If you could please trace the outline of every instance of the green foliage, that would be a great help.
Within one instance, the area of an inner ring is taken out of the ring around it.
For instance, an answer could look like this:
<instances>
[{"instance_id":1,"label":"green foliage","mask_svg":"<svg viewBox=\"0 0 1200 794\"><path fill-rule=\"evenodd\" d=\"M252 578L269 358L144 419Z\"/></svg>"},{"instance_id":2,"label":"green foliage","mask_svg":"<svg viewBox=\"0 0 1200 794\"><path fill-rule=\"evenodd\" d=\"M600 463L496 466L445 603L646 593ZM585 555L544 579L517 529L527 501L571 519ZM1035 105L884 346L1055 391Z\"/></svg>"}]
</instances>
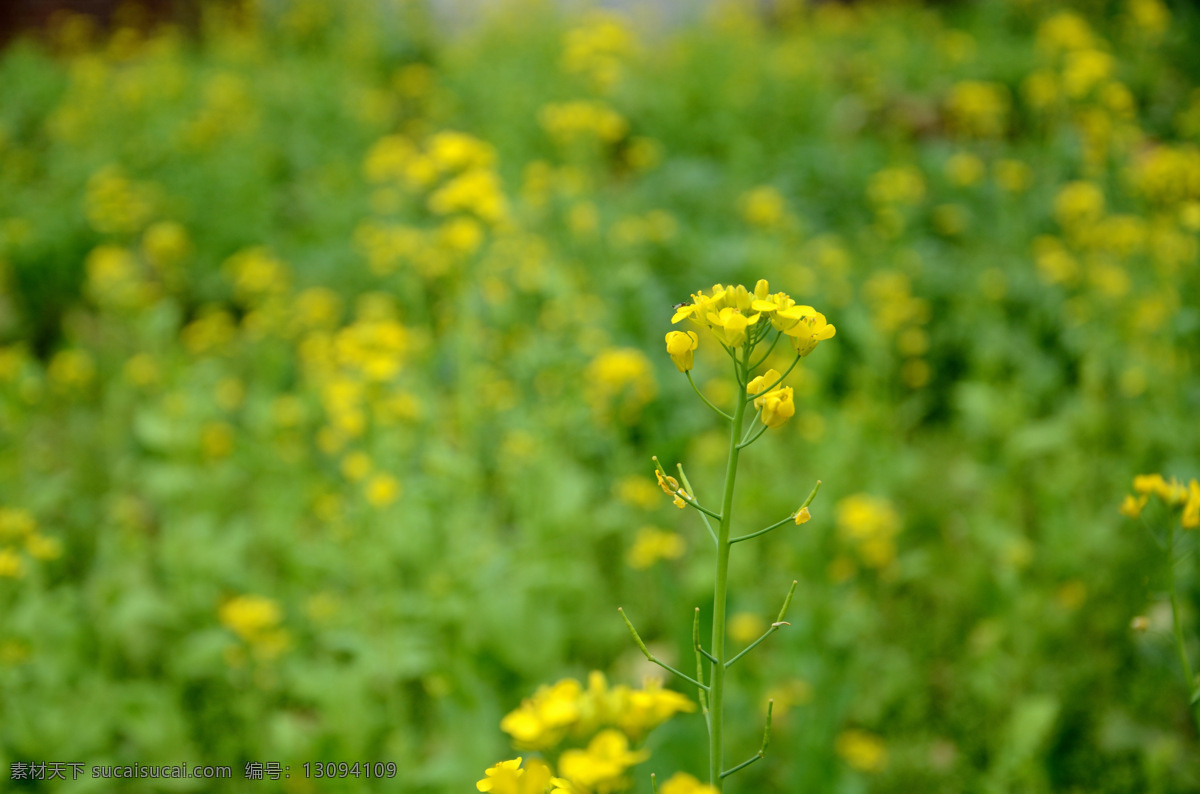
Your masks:
<instances>
[{"instance_id":1,"label":"green foliage","mask_svg":"<svg viewBox=\"0 0 1200 794\"><path fill-rule=\"evenodd\" d=\"M1200 84L1194 71L1195 11L1145 0L1062 9L998 0L945 7L782 3L770 23L726 3L678 26L515 3L454 31L411 2L295 2L208 8L198 33L120 27L103 35L68 17L41 42L19 41L0 54L0 706L0 766L20 761L225 764L290 763L290 790L462 792L509 751L497 724L540 684L604 669L612 681L636 685L646 670L614 608L624 605L656 657L689 671L692 607L709 635L712 560L705 528L655 490L649 454L685 463L702 503L716 501L728 437L661 349L673 307L701 285L767 280L828 315L838 334L794 372L796 417L756 443L737 480L735 537L787 516L820 477L812 520L739 546L729 568L732 649L762 633L792 579L799 580L787 627L730 671L727 722L730 760L757 752L760 703L776 698L769 760L741 771L729 791L1196 791L1200 748L1172 643L1162 552L1116 509L1134 473L1200 476ZM701 718L683 715L651 737L635 789L704 766ZM396 761L396 780L302 781L299 764L314 761ZM683 535L684 553L635 568L629 554L642 526ZM1184 558L1175 572L1188 648L1197 659L1196 560ZM695 383L720 405L724 354L713 344L696 351ZM178 790L215 790L209 781L183 781Z\"/></svg>"}]
</instances>

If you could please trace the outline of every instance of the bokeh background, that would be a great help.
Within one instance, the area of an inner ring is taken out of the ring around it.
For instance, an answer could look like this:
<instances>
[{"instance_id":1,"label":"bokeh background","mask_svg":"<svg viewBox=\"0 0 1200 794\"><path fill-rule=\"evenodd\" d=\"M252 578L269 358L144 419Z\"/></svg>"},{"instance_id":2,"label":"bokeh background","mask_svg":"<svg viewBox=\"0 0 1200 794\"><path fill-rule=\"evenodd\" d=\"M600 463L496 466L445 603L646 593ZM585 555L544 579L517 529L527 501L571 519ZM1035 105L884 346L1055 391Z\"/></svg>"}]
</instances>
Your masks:
<instances>
[{"instance_id":1,"label":"bokeh background","mask_svg":"<svg viewBox=\"0 0 1200 794\"><path fill-rule=\"evenodd\" d=\"M800 579L789 626L733 671L729 700L731 759L756 750L765 698L776 698L774 749L728 788L764 792L1186 792L1200 790L1200 747L1167 631L1166 560L1147 527L1116 512L1134 473L1200 476L1200 14L1194 4L1156 0L1061 2L648 4L603 8L516 1L466 5L379 0L136 5L8 2L0 70L0 770L7 790L108 791L113 782L10 783L11 762L233 764L234 790L468 792L487 766L514 755L498 721L540 685L601 670L615 683L639 684L646 670L615 610L622 605L663 658L688 662L692 607L710 619L712 562L703 527L655 488L649 456L685 463L701 496L720 488L727 432L695 397L662 350L673 305L713 283L770 283L824 312L838 332L797 370L797 417L745 455L736 506L745 532L787 516L820 477L813 521L735 548L731 582L734 646L762 631L793 578ZM236 783L247 761L396 761L396 779ZM633 790L649 791L648 773L704 770L703 721L683 714L652 734ZM697 381L715 401L733 397L726 359L707 344L697 358ZM1192 655L1196 656L1200 579L1193 556L1177 565ZM223 790L210 782L124 783L119 791Z\"/></svg>"}]
</instances>

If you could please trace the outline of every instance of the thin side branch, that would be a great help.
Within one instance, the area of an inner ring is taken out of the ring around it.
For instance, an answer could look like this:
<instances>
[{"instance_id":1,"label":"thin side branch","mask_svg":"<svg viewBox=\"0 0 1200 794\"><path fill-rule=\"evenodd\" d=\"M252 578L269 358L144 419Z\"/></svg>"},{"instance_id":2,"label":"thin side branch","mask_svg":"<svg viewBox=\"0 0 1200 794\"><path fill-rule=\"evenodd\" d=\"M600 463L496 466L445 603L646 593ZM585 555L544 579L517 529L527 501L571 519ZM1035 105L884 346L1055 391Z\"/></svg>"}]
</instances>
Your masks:
<instances>
[{"instance_id":1,"label":"thin side branch","mask_svg":"<svg viewBox=\"0 0 1200 794\"><path fill-rule=\"evenodd\" d=\"M768 701L768 706L762 746L756 755L732 768L721 773L720 776L722 779L749 766L755 762L765 757L769 744L773 707L773 699Z\"/></svg>"},{"instance_id":2,"label":"thin side branch","mask_svg":"<svg viewBox=\"0 0 1200 794\"><path fill-rule=\"evenodd\" d=\"M746 402L751 402L768 393L777 387L790 373L801 360L801 356L797 355L786 371L772 384L761 391L748 397Z\"/></svg>"},{"instance_id":3,"label":"thin side branch","mask_svg":"<svg viewBox=\"0 0 1200 794\"><path fill-rule=\"evenodd\" d=\"M775 339L762 357L755 363L749 366L749 372L752 372L764 363L774 349L779 340L784 334L781 332L777 331Z\"/></svg>"},{"instance_id":4,"label":"thin side branch","mask_svg":"<svg viewBox=\"0 0 1200 794\"><path fill-rule=\"evenodd\" d=\"M759 429L752 437L738 445L738 449L742 449L751 445L763 435L768 428L768 425L764 424Z\"/></svg>"},{"instance_id":5,"label":"thin side branch","mask_svg":"<svg viewBox=\"0 0 1200 794\"><path fill-rule=\"evenodd\" d=\"M767 630L764 634L727 662L724 667L729 667L756 647L774 633L784 626L791 625L784 618L792 600L798 581L794 580L791 586L776 620Z\"/></svg>"},{"instance_id":6,"label":"thin side branch","mask_svg":"<svg viewBox=\"0 0 1200 794\"><path fill-rule=\"evenodd\" d=\"M795 513L783 519L778 522L763 529L755 532L733 538L729 542L733 544L754 538L760 536L795 520Z\"/></svg>"},{"instance_id":7,"label":"thin side branch","mask_svg":"<svg viewBox=\"0 0 1200 794\"><path fill-rule=\"evenodd\" d=\"M706 404L713 410L728 421L732 421L732 417L713 403L703 394L695 383L690 370L686 374L689 382L696 393L702 400Z\"/></svg>"},{"instance_id":8,"label":"thin side branch","mask_svg":"<svg viewBox=\"0 0 1200 794\"><path fill-rule=\"evenodd\" d=\"M700 688L703 692L708 690L708 686L663 662L655 657L649 650L628 618L621 607L618 610L631 633L636 644L650 662L655 664Z\"/></svg>"},{"instance_id":9,"label":"thin side branch","mask_svg":"<svg viewBox=\"0 0 1200 794\"><path fill-rule=\"evenodd\" d=\"M697 606L694 611L693 632L693 644L696 654L696 678L702 681L704 678L701 655L702 649L700 645L699 632L700 610ZM698 690L698 699L707 722L709 712L707 704L705 689L702 688Z\"/></svg>"}]
</instances>

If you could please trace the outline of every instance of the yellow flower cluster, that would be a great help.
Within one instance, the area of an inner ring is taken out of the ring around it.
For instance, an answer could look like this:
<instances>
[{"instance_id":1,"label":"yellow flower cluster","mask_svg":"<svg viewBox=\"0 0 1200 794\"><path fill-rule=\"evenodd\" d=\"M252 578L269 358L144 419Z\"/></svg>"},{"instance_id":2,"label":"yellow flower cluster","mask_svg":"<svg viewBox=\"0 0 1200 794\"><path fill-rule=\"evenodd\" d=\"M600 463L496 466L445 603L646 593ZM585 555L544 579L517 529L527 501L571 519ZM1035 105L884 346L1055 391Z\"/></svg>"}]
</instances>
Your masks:
<instances>
[{"instance_id":1,"label":"yellow flower cluster","mask_svg":"<svg viewBox=\"0 0 1200 794\"><path fill-rule=\"evenodd\" d=\"M1188 143L1175 146L1159 145L1151 148L1135 161L1130 170L1130 175L1136 189L1151 202L1162 207L1173 207L1189 202L1200 202L1200 147Z\"/></svg>"},{"instance_id":2,"label":"yellow flower cluster","mask_svg":"<svg viewBox=\"0 0 1200 794\"><path fill-rule=\"evenodd\" d=\"M47 561L59 558L63 552L60 540L39 533L37 521L29 511L21 508L0 507L0 579L5 578L17 579L25 575L27 569L25 557L21 554L22 548L27 555L36 560Z\"/></svg>"},{"instance_id":3,"label":"yellow flower cluster","mask_svg":"<svg viewBox=\"0 0 1200 794\"><path fill-rule=\"evenodd\" d=\"M228 600L219 609L219 620L250 647L257 657L268 660L277 656L288 648L290 642L290 634L279 625L282 620L282 611L278 603L266 597L253 595L241 595Z\"/></svg>"},{"instance_id":4,"label":"yellow flower cluster","mask_svg":"<svg viewBox=\"0 0 1200 794\"><path fill-rule=\"evenodd\" d=\"M69 394L81 392L93 383L96 377L96 363L91 354L83 349L73 348L59 351L51 359L47 368L47 378L54 389L61 393Z\"/></svg>"},{"instance_id":5,"label":"yellow flower cluster","mask_svg":"<svg viewBox=\"0 0 1200 794\"><path fill-rule=\"evenodd\" d=\"M477 782L477 790L494 794L603 794L628 788L627 770L650 757L648 751L632 747L643 740L648 732L678 713L694 711L695 705L683 695L663 689L658 679L647 679L642 689L635 690L623 685L610 688L602 672L592 672L586 688L578 681L567 678L551 686L544 686L501 721L501 728L512 737L515 747L528 750L555 751L566 741L572 742L557 755L557 775L544 761L532 760L522 768L520 758L502 762L485 771L486 777ZM676 794L707 794L707 790L686 788L686 777L675 783Z\"/></svg>"},{"instance_id":6,"label":"yellow flower cluster","mask_svg":"<svg viewBox=\"0 0 1200 794\"><path fill-rule=\"evenodd\" d=\"M786 203L782 194L775 188L771 186L760 186L748 192L742 196L740 201L742 216L750 225L766 229L773 229L782 226L788 218Z\"/></svg>"},{"instance_id":7,"label":"yellow flower cluster","mask_svg":"<svg viewBox=\"0 0 1200 794\"><path fill-rule=\"evenodd\" d=\"M291 274L287 265L268 251L265 247L257 246L237 252L227 259L223 266L224 271L233 286L235 299L244 306L251 307L258 306L272 299L281 297L290 292Z\"/></svg>"},{"instance_id":8,"label":"yellow flower cluster","mask_svg":"<svg viewBox=\"0 0 1200 794\"><path fill-rule=\"evenodd\" d=\"M568 30L564 37L563 68L568 73L579 74L588 77L597 91L608 92L620 78L623 71L623 60L631 54L636 43L633 31L619 16L609 13L595 13L581 26Z\"/></svg>"},{"instance_id":9,"label":"yellow flower cluster","mask_svg":"<svg viewBox=\"0 0 1200 794\"><path fill-rule=\"evenodd\" d=\"M799 305L789 296L782 292L771 294L767 280L759 280L752 292L742 285L733 286L715 285L709 295L701 291L692 295L692 301L678 306L671 320L673 324L687 319L694 325L708 330L725 347L735 349L762 338L771 327L788 336L798 356L807 356L823 341L833 337L836 330L834 326L827 323L825 316L809 306ZM683 372L689 351L682 351L683 339L668 335L668 351L677 365ZM770 322L759 326L759 322L764 317Z\"/></svg>"},{"instance_id":10,"label":"yellow flower cluster","mask_svg":"<svg viewBox=\"0 0 1200 794\"><path fill-rule=\"evenodd\" d=\"M910 389L923 388L930 380L933 371L924 356L929 352L930 342L925 326L931 320L931 308L928 300L914 295L912 281L906 273L896 270L879 270L868 279L863 288L864 296L871 311L873 325L888 337L894 339L898 352L906 357L901 368L901 378Z\"/></svg>"},{"instance_id":11,"label":"yellow flower cluster","mask_svg":"<svg viewBox=\"0 0 1200 794\"><path fill-rule=\"evenodd\" d=\"M1157 496L1168 508L1181 510L1181 526L1186 529L1200 529L1200 481L1192 477L1186 487L1175 478L1167 480L1160 474L1135 475L1133 482L1133 490L1137 495L1126 495L1119 509L1121 513L1131 518L1138 518L1151 495Z\"/></svg>"},{"instance_id":12,"label":"yellow flower cluster","mask_svg":"<svg viewBox=\"0 0 1200 794\"><path fill-rule=\"evenodd\" d=\"M945 103L951 126L967 137L994 138L1004 134L1011 105L1008 89L1003 84L979 81L961 81L953 87Z\"/></svg>"},{"instance_id":13,"label":"yellow flower cluster","mask_svg":"<svg viewBox=\"0 0 1200 794\"><path fill-rule=\"evenodd\" d=\"M577 141L595 140L605 143L613 143L624 137L628 131L628 123L619 113L605 103L585 100L577 100L562 103L548 104L542 110L539 117L541 125L550 137L561 144L568 145Z\"/></svg>"},{"instance_id":14,"label":"yellow flower cluster","mask_svg":"<svg viewBox=\"0 0 1200 794\"><path fill-rule=\"evenodd\" d=\"M114 167L108 167L94 174L87 183L85 194L85 213L90 224L98 232L105 234L130 234L142 229L154 212L157 189L152 185L131 181Z\"/></svg>"},{"instance_id":15,"label":"yellow flower cluster","mask_svg":"<svg viewBox=\"0 0 1200 794\"><path fill-rule=\"evenodd\" d=\"M643 407L652 400L658 390L651 363L644 353L634 348L610 348L600 352L587 367L586 380L589 385L588 397L596 416L604 418L615 418L626 425L637 421Z\"/></svg>"},{"instance_id":16,"label":"yellow flower cluster","mask_svg":"<svg viewBox=\"0 0 1200 794\"><path fill-rule=\"evenodd\" d=\"M889 501L881 497L861 493L845 497L837 505L837 524L840 537L855 547L864 564L872 568L883 569L891 564L897 553L895 539L901 528L900 518Z\"/></svg>"},{"instance_id":17,"label":"yellow flower cluster","mask_svg":"<svg viewBox=\"0 0 1200 794\"><path fill-rule=\"evenodd\" d=\"M893 205L910 206L918 204L925 197L926 187L924 177L915 166L903 165L883 169L872 175L867 188L867 198L878 207Z\"/></svg>"},{"instance_id":18,"label":"yellow flower cluster","mask_svg":"<svg viewBox=\"0 0 1200 794\"><path fill-rule=\"evenodd\" d=\"M122 310L131 310L145 307L154 302L159 295L158 286L148 279L140 262L131 250L120 246L103 244L90 251L84 263L86 275L86 291L98 306Z\"/></svg>"},{"instance_id":19,"label":"yellow flower cluster","mask_svg":"<svg viewBox=\"0 0 1200 794\"><path fill-rule=\"evenodd\" d=\"M534 759L522 767L522 756L511 760L501 762L486 770L485 777L476 783L477 791L493 794L546 794L547 790L552 794L572 794L570 783L560 778L554 777L551 768L542 761Z\"/></svg>"},{"instance_id":20,"label":"yellow flower cluster","mask_svg":"<svg viewBox=\"0 0 1200 794\"><path fill-rule=\"evenodd\" d=\"M356 241L368 258L372 270L381 276L393 271L401 261L412 260L427 277L442 275L454 260L476 252L484 240L483 224L494 228L508 220L508 202L495 166L496 152L490 144L458 131L444 130L430 136L422 149L405 135L388 135L376 142L367 153L362 167L368 181L378 186L371 203L378 215L390 215L404 207L405 196L423 198L425 209L442 220L441 226L428 230L377 221L365 221L355 233Z\"/></svg>"},{"instance_id":21,"label":"yellow flower cluster","mask_svg":"<svg viewBox=\"0 0 1200 794\"><path fill-rule=\"evenodd\" d=\"M686 773L677 773L659 787L660 794L718 794L717 789L711 785L702 783L693 776Z\"/></svg>"},{"instance_id":22,"label":"yellow flower cluster","mask_svg":"<svg viewBox=\"0 0 1200 794\"><path fill-rule=\"evenodd\" d=\"M567 738L580 739L593 734L600 728L615 727L631 740L638 741L648 732L677 713L694 711L695 705L680 693L662 689L658 679L647 679L642 689L636 690L624 685L609 688L603 673L591 672L586 688L576 679L564 679L551 686L540 687L536 693L503 718L500 728L510 735L518 749L547 750L557 746Z\"/></svg>"}]
</instances>

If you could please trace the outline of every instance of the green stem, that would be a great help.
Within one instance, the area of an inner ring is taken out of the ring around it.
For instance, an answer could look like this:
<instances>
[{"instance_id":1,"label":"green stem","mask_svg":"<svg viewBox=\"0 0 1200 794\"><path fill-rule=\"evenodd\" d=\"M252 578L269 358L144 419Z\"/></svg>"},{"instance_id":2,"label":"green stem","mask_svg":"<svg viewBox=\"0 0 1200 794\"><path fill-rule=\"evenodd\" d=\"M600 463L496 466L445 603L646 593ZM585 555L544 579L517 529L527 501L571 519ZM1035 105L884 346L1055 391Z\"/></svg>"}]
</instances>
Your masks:
<instances>
[{"instance_id":1,"label":"green stem","mask_svg":"<svg viewBox=\"0 0 1200 794\"><path fill-rule=\"evenodd\" d=\"M719 792L723 790L722 772L723 760L723 703L726 654L725 644L728 571L729 567L731 514L743 426L748 400L737 399L733 416L717 543L716 576L714 591L712 654L718 661L713 665L708 691L711 722L710 737L710 784ZM750 348L748 344L744 349L741 362L735 361L735 370L741 370L749 362ZM742 380L738 371L738 381Z\"/></svg>"},{"instance_id":2,"label":"green stem","mask_svg":"<svg viewBox=\"0 0 1200 794\"><path fill-rule=\"evenodd\" d=\"M760 438L769 427L764 423L749 439L738 445L740 450L741 449L748 447Z\"/></svg>"},{"instance_id":3,"label":"green stem","mask_svg":"<svg viewBox=\"0 0 1200 794\"><path fill-rule=\"evenodd\" d=\"M1189 703L1198 731L1200 731L1200 686L1195 677L1186 651L1175 578L1175 561L1174 557L1175 535L1174 522L1169 530L1167 547L1168 565L1168 581L1173 620L1174 638L1189 698Z\"/></svg>"},{"instance_id":4,"label":"green stem","mask_svg":"<svg viewBox=\"0 0 1200 794\"><path fill-rule=\"evenodd\" d=\"M778 522L763 529L755 532L740 536L731 539L729 543L733 544L757 537L767 533L790 522L794 522L795 514L794 514L783 519Z\"/></svg>"}]
</instances>

